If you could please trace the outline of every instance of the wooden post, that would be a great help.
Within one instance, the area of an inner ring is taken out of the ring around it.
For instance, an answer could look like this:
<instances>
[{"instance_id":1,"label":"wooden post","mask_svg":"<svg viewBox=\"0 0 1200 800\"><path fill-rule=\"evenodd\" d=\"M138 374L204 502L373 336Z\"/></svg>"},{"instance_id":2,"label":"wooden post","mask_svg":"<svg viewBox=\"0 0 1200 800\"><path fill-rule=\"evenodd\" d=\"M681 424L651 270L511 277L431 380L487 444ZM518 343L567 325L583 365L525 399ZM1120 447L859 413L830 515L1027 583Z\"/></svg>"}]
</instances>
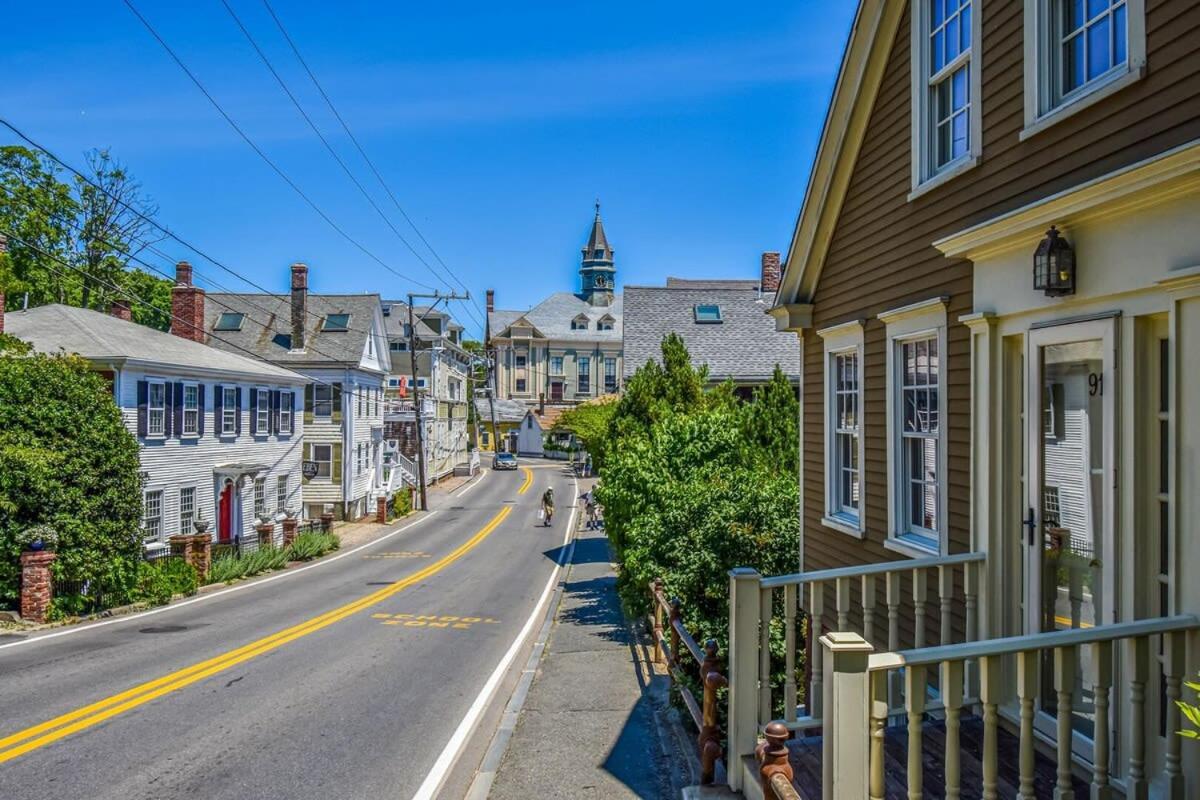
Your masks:
<instances>
[{"instance_id":1,"label":"wooden post","mask_svg":"<svg viewBox=\"0 0 1200 800\"><path fill-rule=\"evenodd\" d=\"M872 697L870 685L869 660L873 647L856 632L832 632L819 639L824 653L825 691L822 757L822 791L824 800L861 800L869 796L869 770L863 766L869 764L871 745L870 709Z\"/></svg>"},{"instance_id":2,"label":"wooden post","mask_svg":"<svg viewBox=\"0 0 1200 800\"><path fill-rule=\"evenodd\" d=\"M772 778L777 775L784 777L790 786L793 779L793 771L788 757L789 753L787 745L790 733L784 723L772 722L766 726L764 733L765 741L756 748L756 756L760 764L760 775L764 800L785 800L772 788Z\"/></svg>"},{"instance_id":3,"label":"wooden post","mask_svg":"<svg viewBox=\"0 0 1200 800\"><path fill-rule=\"evenodd\" d=\"M771 662L770 639L770 622L773 615L773 589L763 587L760 591L760 621L758 654L759 658L759 681L758 724L763 727L772 720Z\"/></svg>"},{"instance_id":4,"label":"wooden post","mask_svg":"<svg viewBox=\"0 0 1200 800\"><path fill-rule=\"evenodd\" d=\"M983 741L981 758L982 786L982 800L998 800L998 706L1003 698L1004 689L1002 681L1001 657L990 656L980 659L980 700L982 705Z\"/></svg>"},{"instance_id":5,"label":"wooden post","mask_svg":"<svg viewBox=\"0 0 1200 800\"><path fill-rule=\"evenodd\" d=\"M888 698L888 672L877 672L870 675L870 681L872 696L870 720L871 728L871 744L869 769L870 775L869 800L885 800L886 794L885 763L885 731L889 709Z\"/></svg>"},{"instance_id":6,"label":"wooden post","mask_svg":"<svg viewBox=\"0 0 1200 800\"><path fill-rule=\"evenodd\" d=\"M952 644L952 615L953 593L953 580L954 574L953 567L948 565L938 566L938 585L940 620L939 624L940 644L947 645Z\"/></svg>"},{"instance_id":7,"label":"wooden post","mask_svg":"<svg viewBox=\"0 0 1200 800\"><path fill-rule=\"evenodd\" d=\"M662 590L662 579L655 579L650 585L651 600L652 600L654 652L655 663L663 664L665 660L662 648L662 640L663 630L662 617L663 611L658 600Z\"/></svg>"},{"instance_id":8,"label":"wooden post","mask_svg":"<svg viewBox=\"0 0 1200 800\"><path fill-rule=\"evenodd\" d=\"M1126 669L1130 683L1129 735L1130 749L1126 794L1127 800L1147 800L1149 787L1145 774L1145 741L1147 734L1145 719L1145 690L1149 669L1149 658L1148 639L1144 637L1126 639Z\"/></svg>"},{"instance_id":9,"label":"wooden post","mask_svg":"<svg viewBox=\"0 0 1200 800\"><path fill-rule=\"evenodd\" d=\"M1054 651L1054 686L1056 693L1057 715L1057 780L1054 793L1054 800L1076 800L1071 780L1072 770L1072 707L1077 661L1074 647L1056 647Z\"/></svg>"},{"instance_id":10,"label":"wooden post","mask_svg":"<svg viewBox=\"0 0 1200 800\"><path fill-rule=\"evenodd\" d=\"M1095 701L1093 780L1091 790L1091 800L1111 800L1113 796L1113 788L1110 784L1110 704L1112 681L1112 643L1108 641L1091 644L1091 680Z\"/></svg>"},{"instance_id":11,"label":"wooden post","mask_svg":"<svg viewBox=\"0 0 1200 800\"><path fill-rule=\"evenodd\" d=\"M941 688L945 714L945 760L944 779L946 800L957 800L961 795L961 775L960 718L963 701L963 661L947 661L941 663Z\"/></svg>"},{"instance_id":12,"label":"wooden post","mask_svg":"<svg viewBox=\"0 0 1200 800\"><path fill-rule=\"evenodd\" d=\"M705 646L705 658L700 667L700 676L703 683L702 716L702 726L699 734L698 745L701 763L701 784L706 785L712 784L715 778L715 764L722 756L721 737L718 724L717 703L717 691L728 684L727 680L719 671L718 647L716 641L709 639Z\"/></svg>"},{"instance_id":13,"label":"wooden post","mask_svg":"<svg viewBox=\"0 0 1200 800\"><path fill-rule=\"evenodd\" d=\"M1039 651L1022 651L1017 654L1017 689L1020 705L1019 783L1018 797L1022 800L1035 800L1034 780L1035 764L1034 719L1035 714L1034 705L1038 690L1038 671Z\"/></svg>"},{"instance_id":14,"label":"wooden post","mask_svg":"<svg viewBox=\"0 0 1200 800\"><path fill-rule=\"evenodd\" d=\"M824 586L819 580L809 584L810 599L809 608L810 617L809 622L811 631L810 638L812 645L808 653L810 680L809 695L805 700L810 717L821 718L825 699L823 686L824 682L824 670L823 666L824 650L820 643L824 602Z\"/></svg>"},{"instance_id":15,"label":"wooden post","mask_svg":"<svg viewBox=\"0 0 1200 800\"><path fill-rule=\"evenodd\" d=\"M926 612L928 588L928 575L924 568L912 569L912 587L914 610L914 648L919 649L924 648L926 641Z\"/></svg>"},{"instance_id":16,"label":"wooden post","mask_svg":"<svg viewBox=\"0 0 1200 800\"><path fill-rule=\"evenodd\" d=\"M876 603L876 579L874 574L862 576L861 585L863 624L863 638L871 644L874 640L874 619Z\"/></svg>"},{"instance_id":17,"label":"wooden post","mask_svg":"<svg viewBox=\"0 0 1200 800\"><path fill-rule=\"evenodd\" d=\"M849 631L850 627L849 618L850 594L850 577L840 577L835 580L836 612L837 627L838 631Z\"/></svg>"},{"instance_id":18,"label":"wooden post","mask_svg":"<svg viewBox=\"0 0 1200 800\"><path fill-rule=\"evenodd\" d=\"M670 605L669 622L669 637L671 652L671 666L677 666L680 662L680 652L681 642L676 623L681 622L681 600L678 598L673 598ZM701 672L702 678L705 673Z\"/></svg>"},{"instance_id":19,"label":"wooden post","mask_svg":"<svg viewBox=\"0 0 1200 800\"><path fill-rule=\"evenodd\" d=\"M1164 766L1166 797L1170 800L1182 800L1185 795L1185 788L1181 765L1183 739L1178 733L1182 728L1183 724L1181 711L1177 703L1181 699L1182 689L1181 685L1186 668L1186 640L1184 632L1175 632L1164 635L1165 664L1164 669L1166 704L1166 748Z\"/></svg>"},{"instance_id":20,"label":"wooden post","mask_svg":"<svg viewBox=\"0 0 1200 800\"><path fill-rule=\"evenodd\" d=\"M923 728L926 699L926 667L922 665L908 665L904 675L904 688L907 717L907 790L908 800L924 800L923 779Z\"/></svg>"},{"instance_id":21,"label":"wooden post","mask_svg":"<svg viewBox=\"0 0 1200 800\"><path fill-rule=\"evenodd\" d=\"M785 663L784 702L784 719L788 722L795 722L797 709L797 690L795 672L796 638L795 634L798 585L791 582L784 587Z\"/></svg>"},{"instance_id":22,"label":"wooden post","mask_svg":"<svg viewBox=\"0 0 1200 800\"><path fill-rule=\"evenodd\" d=\"M736 568L729 573L730 582L729 681L728 701L729 785L735 791L741 791L743 784L741 757L754 753L757 742L757 674L761 576L756 570L748 568Z\"/></svg>"}]
</instances>

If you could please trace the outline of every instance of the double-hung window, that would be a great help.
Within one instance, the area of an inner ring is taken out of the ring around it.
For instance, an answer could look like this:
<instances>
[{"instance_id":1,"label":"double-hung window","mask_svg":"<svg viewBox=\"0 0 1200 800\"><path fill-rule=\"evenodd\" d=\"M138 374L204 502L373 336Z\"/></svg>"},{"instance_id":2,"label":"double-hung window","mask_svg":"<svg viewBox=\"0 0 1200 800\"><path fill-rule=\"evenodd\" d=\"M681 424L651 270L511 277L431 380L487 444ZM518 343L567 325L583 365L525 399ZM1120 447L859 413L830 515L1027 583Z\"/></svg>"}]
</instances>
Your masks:
<instances>
[{"instance_id":1,"label":"double-hung window","mask_svg":"<svg viewBox=\"0 0 1200 800\"><path fill-rule=\"evenodd\" d=\"M604 360L604 368L605 392L609 394L616 393L617 387L616 358L607 356Z\"/></svg>"},{"instance_id":2,"label":"double-hung window","mask_svg":"<svg viewBox=\"0 0 1200 800\"><path fill-rule=\"evenodd\" d=\"M146 540L161 540L163 533L163 494L161 490L145 492L144 500L143 535Z\"/></svg>"},{"instance_id":3,"label":"double-hung window","mask_svg":"<svg viewBox=\"0 0 1200 800\"><path fill-rule=\"evenodd\" d=\"M195 385L184 385L182 400L182 436L197 436L199 429L199 415L201 411L199 407L199 387Z\"/></svg>"},{"instance_id":4,"label":"double-hung window","mask_svg":"<svg viewBox=\"0 0 1200 800\"><path fill-rule=\"evenodd\" d=\"M888 384L889 546L910 554L945 554L947 540L946 499L947 473L946 376L946 306L943 298L934 298L879 315L887 328L888 346Z\"/></svg>"},{"instance_id":5,"label":"double-hung window","mask_svg":"<svg viewBox=\"0 0 1200 800\"><path fill-rule=\"evenodd\" d=\"M331 384L325 383L313 385L313 415L316 417L331 417L333 409L333 388Z\"/></svg>"},{"instance_id":6,"label":"double-hung window","mask_svg":"<svg viewBox=\"0 0 1200 800\"><path fill-rule=\"evenodd\" d=\"M166 415L166 384L162 382L152 382L148 382L147 407L147 435L151 437L161 437L165 435Z\"/></svg>"},{"instance_id":7,"label":"double-hung window","mask_svg":"<svg viewBox=\"0 0 1200 800\"><path fill-rule=\"evenodd\" d=\"M863 385L863 325L858 320L817 331L823 342L825 365L825 451L826 499L823 525L859 537L865 533L865 519L863 511L863 470L864 445L862 431Z\"/></svg>"},{"instance_id":8,"label":"double-hung window","mask_svg":"<svg viewBox=\"0 0 1200 800\"><path fill-rule=\"evenodd\" d=\"M179 512L180 524L179 531L181 535L188 535L193 533L193 523L196 518L196 508L195 504L196 496L196 489L193 487L185 487L180 489L179 494Z\"/></svg>"},{"instance_id":9,"label":"double-hung window","mask_svg":"<svg viewBox=\"0 0 1200 800\"><path fill-rule=\"evenodd\" d=\"M289 491L289 476L285 474L277 476L276 497L276 507L277 511L282 512L286 510L288 501Z\"/></svg>"},{"instance_id":10,"label":"double-hung window","mask_svg":"<svg viewBox=\"0 0 1200 800\"><path fill-rule=\"evenodd\" d=\"M312 459L317 465L316 477L319 478L329 479L332 474L332 445L326 444L313 444L311 448L311 453Z\"/></svg>"},{"instance_id":11,"label":"double-hung window","mask_svg":"<svg viewBox=\"0 0 1200 800\"><path fill-rule=\"evenodd\" d=\"M1140 78L1145 67L1145 0L1025 0L1025 128L1022 139Z\"/></svg>"},{"instance_id":12,"label":"double-hung window","mask_svg":"<svg viewBox=\"0 0 1200 800\"><path fill-rule=\"evenodd\" d=\"M940 177L947 177L974 164L980 150L981 120L979 105L979 62L977 57L979 32L977 0L912 0L912 42L913 64L912 112L914 121L913 138L913 192Z\"/></svg>"},{"instance_id":13,"label":"double-hung window","mask_svg":"<svg viewBox=\"0 0 1200 800\"><path fill-rule=\"evenodd\" d=\"M238 393L235 387L223 387L221 431L222 435L235 435L237 425L237 417L240 412L238 401Z\"/></svg>"},{"instance_id":14,"label":"double-hung window","mask_svg":"<svg viewBox=\"0 0 1200 800\"><path fill-rule=\"evenodd\" d=\"M265 478L259 477L254 480L254 510L255 516L261 519L265 517L267 508L266 504L265 485Z\"/></svg>"},{"instance_id":15,"label":"double-hung window","mask_svg":"<svg viewBox=\"0 0 1200 800\"><path fill-rule=\"evenodd\" d=\"M257 399L255 412L256 416L256 429L260 435L266 435L270 429L270 390L263 388L259 388L256 395Z\"/></svg>"},{"instance_id":16,"label":"double-hung window","mask_svg":"<svg viewBox=\"0 0 1200 800\"><path fill-rule=\"evenodd\" d=\"M563 375L564 365L564 356L550 356L550 374L556 376Z\"/></svg>"},{"instance_id":17,"label":"double-hung window","mask_svg":"<svg viewBox=\"0 0 1200 800\"><path fill-rule=\"evenodd\" d=\"M591 374L590 357L580 356L577 359L577 394L589 394L591 390L590 385Z\"/></svg>"},{"instance_id":18,"label":"double-hung window","mask_svg":"<svg viewBox=\"0 0 1200 800\"><path fill-rule=\"evenodd\" d=\"M282 391L279 396L279 434L291 434L293 422L294 393L290 391Z\"/></svg>"}]
</instances>

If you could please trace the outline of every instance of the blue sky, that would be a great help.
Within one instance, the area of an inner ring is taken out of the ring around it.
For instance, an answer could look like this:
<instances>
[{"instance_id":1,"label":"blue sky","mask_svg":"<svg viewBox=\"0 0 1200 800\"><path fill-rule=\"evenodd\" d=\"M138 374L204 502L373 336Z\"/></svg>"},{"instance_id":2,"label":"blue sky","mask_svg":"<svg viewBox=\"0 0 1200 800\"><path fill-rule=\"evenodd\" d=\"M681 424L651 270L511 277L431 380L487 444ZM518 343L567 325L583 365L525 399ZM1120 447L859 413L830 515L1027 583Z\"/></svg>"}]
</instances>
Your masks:
<instances>
[{"instance_id":1,"label":"blue sky","mask_svg":"<svg viewBox=\"0 0 1200 800\"><path fill-rule=\"evenodd\" d=\"M660 283L667 275L726 277L755 276L761 250L786 250L855 5L851 0L731 3L477 3L435 4L274 0L273 7L406 210L445 261L480 299L493 286L500 308L526 308L550 291L575 289L579 255L599 196L621 284ZM160 206L159 221L264 285L286 290L288 264L306 261L315 291L377 291L394 297L415 288L375 263L335 233L240 140L120 1L15 4L6 13L5 29L26 34L8 37L0 56L0 114L75 165L90 147L111 147ZM218 0L133 0L237 122L339 225L398 272L445 289L383 223L329 156L256 56ZM318 125L403 234L409 233L302 71L259 0L229 0ZM226 284L231 280L174 242L161 247Z\"/></svg>"}]
</instances>

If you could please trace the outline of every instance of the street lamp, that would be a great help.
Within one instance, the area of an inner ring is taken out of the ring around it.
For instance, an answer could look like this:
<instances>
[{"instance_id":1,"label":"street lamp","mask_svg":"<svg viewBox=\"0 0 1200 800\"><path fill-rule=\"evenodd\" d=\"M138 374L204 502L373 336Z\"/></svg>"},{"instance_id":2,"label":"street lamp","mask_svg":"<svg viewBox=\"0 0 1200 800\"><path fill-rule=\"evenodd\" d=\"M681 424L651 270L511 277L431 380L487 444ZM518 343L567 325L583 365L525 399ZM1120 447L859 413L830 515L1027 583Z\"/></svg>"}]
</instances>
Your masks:
<instances>
[{"instance_id":1,"label":"street lamp","mask_svg":"<svg viewBox=\"0 0 1200 800\"><path fill-rule=\"evenodd\" d=\"M1075 254L1069 243L1061 237L1055 226L1051 226L1035 252L1033 273L1035 290L1043 291L1049 297L1075 294Z\"/></svg>"}]
</instances>

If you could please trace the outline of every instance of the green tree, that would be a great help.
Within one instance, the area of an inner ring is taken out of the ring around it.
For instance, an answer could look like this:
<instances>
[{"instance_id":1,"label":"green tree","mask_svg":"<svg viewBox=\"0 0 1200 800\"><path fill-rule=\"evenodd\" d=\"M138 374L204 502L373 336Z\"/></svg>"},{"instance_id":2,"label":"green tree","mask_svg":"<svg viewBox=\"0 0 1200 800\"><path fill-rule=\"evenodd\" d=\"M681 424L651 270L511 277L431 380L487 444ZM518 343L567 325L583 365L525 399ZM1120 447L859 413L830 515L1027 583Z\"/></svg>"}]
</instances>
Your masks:
<instances>
[{"instance_id":1,"label":"green tree","mask_svg":"<svg viewBox=\"0 0 1200 800\"><path fill-rule=\"evenodd\" d=\"M142 503L137 442L126 427L106 381L75 356L35 354L12 337L0 337L0 605L12 605L18 600L20 533L35 524L49 524L59 532L58 557L53 567L56 581L91 581L120 596L134 587L141 550L140 522ZM70 597L59 597L55 605L70 601Z\"/></svg>"},{"instance_id":2,"label":"green tree","mask_svg":"<svg viewBox=\"0 0 1200 800\"><path fill-rule=\"evenodd\" d=\"M786 376L777 364L771 381L755 390L752 403L747 407L752 413L744 413L745 438L750 450L747 457L765 459L766 463L785 473L799 474L799 405L796 387Z\"/></svg>"},{"instance_id":3,"label":"green tree","mask_svg":"<svg viewBox=\"0 0 1200 800\"><path fill-rule=\"evenodd\" d=\"M602 399L577 406L566 411L557 419L551 430L555 432L574 434L577 439L592 459L594 468L599 470L604 462L610 423L616 410L616 403L611 400Z\"/></svg>"},{"instance_id":4,"label":"green tree","mask_svg":"<svg viewBox=\"0 0 1200 800\"><path fill-rule=\"evenodd\" d=\"M15 146L0 147L0 234L7 235L11 269L4 287L9 307L17 307L27 292L31 306L55 302L79 303L80 281L72 278L65 280L58 275L65 270L42 252L73 264L73 238L71 225L80 210L69 185L58 180L58 168L53 162L26 148Z\"/></svg>"}]
</instances>

